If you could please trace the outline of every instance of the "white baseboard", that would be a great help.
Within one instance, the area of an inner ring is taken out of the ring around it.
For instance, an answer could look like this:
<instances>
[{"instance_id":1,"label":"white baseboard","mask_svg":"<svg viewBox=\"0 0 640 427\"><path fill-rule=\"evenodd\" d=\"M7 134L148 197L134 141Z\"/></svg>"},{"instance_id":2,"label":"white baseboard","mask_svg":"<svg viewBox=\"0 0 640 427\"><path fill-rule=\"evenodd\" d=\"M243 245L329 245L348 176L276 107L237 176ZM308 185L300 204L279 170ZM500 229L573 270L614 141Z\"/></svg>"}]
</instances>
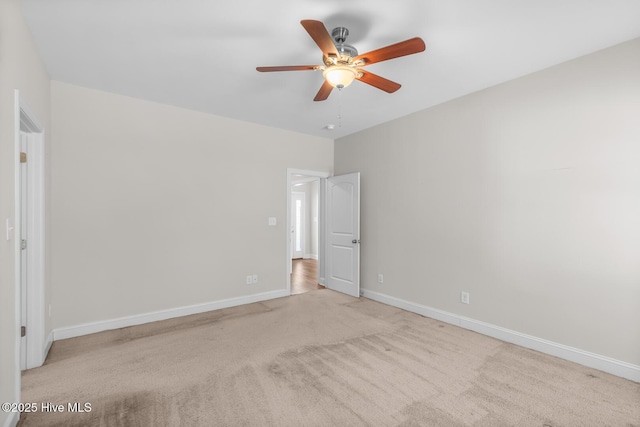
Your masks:
<instances>
[{"instance_id":1,"label":"white baseboard","mask_svg":"<svg viewBox=\"0 0 640 427\"><path fill-rule=\"evenodd\" d=\"M6 427L15 427L17 424L19 420L19 413L15 412L11 412L13 413L10 413L3 426Z\"/></svg>"},{"instance_id":2,"label":"white baseboard","mask_svg":"<svg viewBox=\"0 0 640 427\"><path fill-rule=\"evenodd\" d=\"M454 325L511 343L557 357L640 383L640 366L635 365L540 338L462 316L390 296L385 294L363 289L362 293L364 297L386 304Z\"/></svg>"},{"instance_id":3,"label":"white baseboard","mask_svg":"<svg viewBox=\"0 0 640 427\"><path fill-rule=\"evenodd\" d=\"M311 259L318 260L318 255L316 254L305 254L304 257L304 259Z\"/></svg>"},{"instance_id":4,"label":"white baseboard","mask_svg":"<svg viewBox=\"0 0 640 427\"><path fill-rule=\"evenodd\" d=\"M289 293L285 290L273 291L206 303L180 307L136 315L107 320L54 329L53 332L53 340L59 340L115 329L132 326L163 320L231 307L278 298L289 296Z\"/></svg>"}]
</instances>

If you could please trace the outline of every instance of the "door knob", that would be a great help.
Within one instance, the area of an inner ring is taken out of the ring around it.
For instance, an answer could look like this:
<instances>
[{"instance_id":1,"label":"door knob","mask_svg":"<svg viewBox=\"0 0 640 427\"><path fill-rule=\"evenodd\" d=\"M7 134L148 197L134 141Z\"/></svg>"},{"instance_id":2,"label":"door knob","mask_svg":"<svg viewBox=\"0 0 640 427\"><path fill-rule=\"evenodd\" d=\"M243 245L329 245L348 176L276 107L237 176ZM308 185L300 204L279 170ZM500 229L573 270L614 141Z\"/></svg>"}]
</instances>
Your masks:
<instances>
[{"instance_id":1,"label":"door knob","mask_svg":"<svg viewBox=\"0 0 640 427\"><path fill-rule=\"evenodd\" d=\"M360 243L360 240L353 239L352 242L354 244Z\"/></svg>"}]
</instances>

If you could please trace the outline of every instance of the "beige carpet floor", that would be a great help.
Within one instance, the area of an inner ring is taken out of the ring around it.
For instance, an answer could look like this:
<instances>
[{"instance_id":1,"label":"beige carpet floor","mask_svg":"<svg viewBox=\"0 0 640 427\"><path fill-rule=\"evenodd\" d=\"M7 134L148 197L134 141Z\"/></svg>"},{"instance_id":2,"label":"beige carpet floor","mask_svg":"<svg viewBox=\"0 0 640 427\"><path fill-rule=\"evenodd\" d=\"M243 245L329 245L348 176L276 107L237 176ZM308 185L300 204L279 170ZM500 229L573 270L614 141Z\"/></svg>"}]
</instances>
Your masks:
<instances>
[{"instance_id":1,"label":"beige carpet floor","mask_svg":"<svg viewBox=\"0 0 640 427\"><path fill-rule=\"evenodd\" d=\"M24 413L19 426L493 426L640 426L640 384L362 298L356 299L325 289L295 296L55 342L44 366L23 373L23 402L64 404L65 413ZM91 412L75 413L66 411L68 402L91 403Z\"/></svg>"}]
</instances>

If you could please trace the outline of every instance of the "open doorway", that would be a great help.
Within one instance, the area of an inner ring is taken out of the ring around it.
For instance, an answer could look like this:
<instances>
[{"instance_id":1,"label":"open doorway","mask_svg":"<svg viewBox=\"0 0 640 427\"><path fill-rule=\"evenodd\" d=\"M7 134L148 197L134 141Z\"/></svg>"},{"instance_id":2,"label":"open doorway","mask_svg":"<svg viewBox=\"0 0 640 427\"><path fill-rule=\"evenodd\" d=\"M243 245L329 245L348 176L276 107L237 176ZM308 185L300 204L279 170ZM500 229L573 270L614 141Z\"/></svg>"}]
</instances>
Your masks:
<instances>
[{"instance_id":1,"label":"open doorway","mask_svg":"<svg viewBox=\"0 0 640 427\"><path fill-rule=\"evenodd\" d=\"M307 275L311 280L311 285L320 285L356 297L360 297L360 176L359 172L330 177L328 173L316 172L293 169L287 169L287 219L286 224L288 237L286 241L286 290L292 295L294 229L292 227L296 222L293 192L299 191L303 184L318 181L317 216L310 219L311 224L317 223L317 273L311 271ZM301 267L306 266L300 262Z\"/></svg>"},{"instance_id":2,"label":"open doorway","mask_svg":"<svg viewBox=\"0 0 640 427\"><path fill-rule=\"evenodd\" d=\"M325 289L323 285L319 284L318 275L318 261L314 259L293 259L292 262L291 285L291 295L294 295L320 289Z\"/></svg>"},{"instance_id":3,"label":"open doorway","mask_svg":"<svg viewBox=\"0 0 640 427\"><path fill-rule=\"evenodd\" d=\"M290 228L291 236L291 295L303 293L324 288L319 283L318 267L319 251L319 202L320 178L294 174L291 186L291 224Z\"/></svg>"},{"instance_id":4,"label":"open doorway","mask_svg":"<svg viewBox=\"0 0 640 427\"><path fill-rule=\"evenodd\" d=\"M324 288L323 259L324 247L323 224L323 197L324 179L330 175L327 173L288 169L287 192L288 207L287 212L287 223L289 235L287 242L287 261L288 281L287 286L291 295L298 294Z\"/></svg>"}]
</instances>

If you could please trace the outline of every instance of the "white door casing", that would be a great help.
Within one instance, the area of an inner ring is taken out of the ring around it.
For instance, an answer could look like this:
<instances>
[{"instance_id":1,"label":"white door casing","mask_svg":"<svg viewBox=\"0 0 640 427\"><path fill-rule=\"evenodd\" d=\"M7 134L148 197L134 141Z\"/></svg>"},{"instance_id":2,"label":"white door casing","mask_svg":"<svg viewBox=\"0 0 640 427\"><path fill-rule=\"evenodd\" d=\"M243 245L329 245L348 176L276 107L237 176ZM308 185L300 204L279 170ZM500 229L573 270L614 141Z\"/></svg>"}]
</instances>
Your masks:
<instances>
[{"instance_id":1,"label":"white door casing","mask_svg":"<svg viewBox=\"0 0 640 427\"><path fill-rule=\"evenodd\" d=\"M360 172L336 176L327 179L326 208L327 216L326 228L327 288L335 290L356 297L360 297L360 285L359 280L360 270Z\"/></svg>"},{"instance_id":2,"label":"white door casing","mask_svg":"<svg viewBox=\"0 0 640 427\"><path fill-rule=\"evenodd\" d=\"M21 153L20 174L20 190L19 194L21 214L19 233L17 237L20 241L22 246L22 242L27 242L29 221L28 208L28 162L22 162L22 155ZM27 319L28 303L27 299L28 267L28 259L26 247L21 246L20 257L20 296L21 302L20 306L21 314L21 327L27 326ZM21 337L20 356L20 369L23 370L27 369L27 340L26 335ZM25 153L28 158L28 135L25 131L20 131L20 152Z\"/></svg>"},{"instance_id":3,"label":"white door casing","mask_svg":"<svg viewBox=\"0 0 640 427\"><path fill-rule=\"evenodd\" d=\"M305 250L305 230L306 196L304 192L297 192L293 191L291 195L291 206L292 210L291 219L291 238L292 258L294 259L303 258Z\"/></svg>"}]
</instances>

